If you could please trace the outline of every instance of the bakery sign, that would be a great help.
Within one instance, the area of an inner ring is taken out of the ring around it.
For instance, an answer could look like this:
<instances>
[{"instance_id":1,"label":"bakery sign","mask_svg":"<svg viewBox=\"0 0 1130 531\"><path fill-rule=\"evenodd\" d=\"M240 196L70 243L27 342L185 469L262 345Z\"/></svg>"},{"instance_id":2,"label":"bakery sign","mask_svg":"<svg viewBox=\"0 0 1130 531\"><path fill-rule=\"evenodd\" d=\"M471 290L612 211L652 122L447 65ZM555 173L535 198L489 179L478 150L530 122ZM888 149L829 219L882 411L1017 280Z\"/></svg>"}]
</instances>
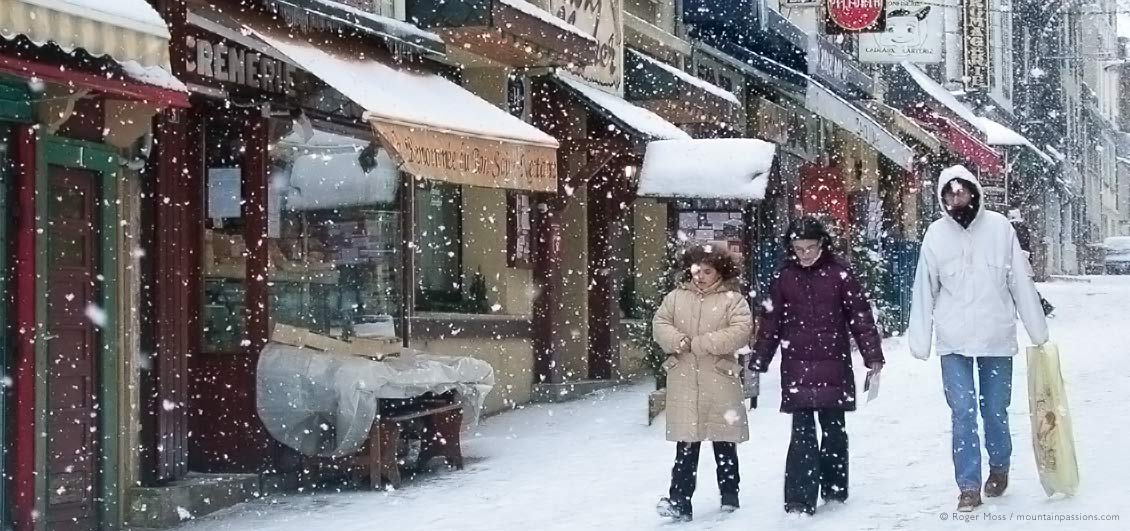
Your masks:
<instances>
[{"instance_id":1,"label":"bakery sign","mask_svg":"<svg viewBox=\"0 0 1130 531\"><path fill-rule=\"evenodd\" d=\"M885 27L886 0L826 0L826 33L833 34L871 32L879 32L884 31Z\"/></svg>"},{"instance_id":2,"label":"bakery sign","mask_svg":"<svg viewBox=\"0 0 1130 531\"><path fill-rule=\"evenodd\" d=\"M195 77L209 85L213 85L217 82L227 85L235 85L287 96L295 96L295 75L299 70L288 62L259 51L253 50L221 37L201 32L187 35L185 39L187 55L184 59L185 70L190 77Z\"/></svg>"},{"instance_id":3,"label":"bakery sign","mask_svg":"<svg viewBox=\"0 0 1130 531\"><path fill-rule=\"evenodd\" d=\"M990 52L988 43L989 19L988 0L965 0L963 14L964 74L965 86L969 89L988 87L990 83Z\"/></svg>"}]
</instances>

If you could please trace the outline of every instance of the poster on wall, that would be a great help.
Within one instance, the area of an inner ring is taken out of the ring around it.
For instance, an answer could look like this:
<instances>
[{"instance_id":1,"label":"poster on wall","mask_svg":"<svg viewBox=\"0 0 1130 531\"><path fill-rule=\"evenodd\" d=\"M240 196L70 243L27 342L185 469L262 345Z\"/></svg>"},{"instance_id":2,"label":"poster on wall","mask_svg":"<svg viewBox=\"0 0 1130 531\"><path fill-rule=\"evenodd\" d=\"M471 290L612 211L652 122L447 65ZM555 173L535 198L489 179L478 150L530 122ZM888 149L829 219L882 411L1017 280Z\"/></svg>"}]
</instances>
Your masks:
<instances>
[{"instance_id":1,"label":"poster on wall","mask_svg":"<svg viewBox=\"0 0 1130 531\"><path fill-rule=\"evenodd\" d=\"M868 32L881 32L885 30L886 0L826 0L826 34L838 34Z\"/></svg>"},{"instance_id":2,"label":"poster on wall","mask_svg":"<svg viewBox=\"0 0 1130 531\"><path fill-rule=\"evenodd\" d=\"M591 84L617 95L623 96L623 0L549 0L549 11L560 19L593 36L599 43L598 63L586 67L573 69L572 73Z\"/></svg>"},{"instance_id":3,"label":"poster on wall","mask_svg":"<svg viewBox=\"0 0 1130 531\"><path fill-rule=\"evenodd\" d=\"M860 62L879 63L898 63L904 61L920 64L943 62L944 40L944 11L937 3L926 0L887 0L886 13L886 31L875 33L860 33L859 38L859 58Z\"/></svg>"}]
</instances>

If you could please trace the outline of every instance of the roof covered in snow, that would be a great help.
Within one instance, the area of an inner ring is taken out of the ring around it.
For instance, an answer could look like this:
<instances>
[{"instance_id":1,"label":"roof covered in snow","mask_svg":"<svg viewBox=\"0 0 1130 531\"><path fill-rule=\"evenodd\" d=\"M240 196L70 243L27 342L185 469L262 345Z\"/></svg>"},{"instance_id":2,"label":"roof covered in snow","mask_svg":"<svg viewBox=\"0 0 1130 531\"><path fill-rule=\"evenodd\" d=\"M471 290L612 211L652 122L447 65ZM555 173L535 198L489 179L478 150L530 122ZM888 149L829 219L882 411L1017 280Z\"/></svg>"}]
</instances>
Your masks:
<instances>
[{"instance_id":1,"label":"roof covered in snow","mask_svg":"<svg viewBox=\"0 0 1130 531\"><path fill-rule=\"evenodd\" d=\"M621 98L573 79L560 72L557 76L559 80L585 100L609 113L624 126L651 139L661 140L682 139L690 139L690 135L651 111L632 104Z\"/></svg>"},{"instance_id":2,"label":"roof covered in snow","mask_svg":"<svg viewBox=\"0 0 1130 531\"><path fill-rule=\"evenodd\" d=\"M597 42L596 38L590 34L567 22L553 15L541 8L525 0L498 0L502 3L564 31L573 34L590 41Z\"/></svg>"},{"instance_id":3,"label":"roof covered in snow","mask_svg":"<svg viewBox=\"0 0 1130 531\"><path fill-rule=\"evenodd\" d=\"M380 119L430 127L439 130L502 140L515 141L556 147L558 142L554 138L489 103L454 83L435 74L417 72L371 60L356 60L339 57L305 42L273 37L256 32L257 36L302 67L365 109L368 115Z\"/></svg>"},{"instance_id":4,"label":"roof covered in snow","mask_svg":"<svg viewBox=\"0 0 1130 531\"><path fill-rule=\"evenodd\" d=\"M741 105L740 101L733 93L672 66L643 54L626 48L627 52L673 75L678 79L736 105Z\"/></svg>"},{"instance_id":5,"label":"roof covered in snow","mask_svg":"<svg viewBox=\"0 0 1130 531\"><path fill-rule=\"evenodd\" d=\"M689 139L653 141L648 144L639 178L639 195L670 198L731 199L754 200L764 199L776 148L774 144L756 139Z\"/></svg>"}]
</instances>

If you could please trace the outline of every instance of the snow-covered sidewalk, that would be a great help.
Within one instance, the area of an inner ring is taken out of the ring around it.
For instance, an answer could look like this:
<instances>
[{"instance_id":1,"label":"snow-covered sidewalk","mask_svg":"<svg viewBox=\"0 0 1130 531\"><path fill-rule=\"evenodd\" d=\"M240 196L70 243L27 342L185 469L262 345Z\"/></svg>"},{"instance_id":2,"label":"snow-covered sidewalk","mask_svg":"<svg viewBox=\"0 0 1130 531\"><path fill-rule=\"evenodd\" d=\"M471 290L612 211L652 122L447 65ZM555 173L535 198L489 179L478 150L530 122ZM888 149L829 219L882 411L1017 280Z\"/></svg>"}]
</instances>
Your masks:
<instances>
[{"instance_id":1,"label":"snow-covered sidewalk","mask_svg":"<svg viewBox=\"0 0 1130 531\"><path fill-rule=\"evenodd\" d=\"M665 442L662 421L646 426L646 385L592 395L582 401L555 405L535 405L488 419L465 438L466 469L417 480L399 491L297 494L263 499L185 524L181 529L197 531L257 529L263 531L445 530L474 531L544 530L758 529L847 530L880 529L953 529L974 525L995 529L1064 528L1122 529L1129 526L1130 462L1126 446L1130 438L1126 389L1130 387L1130 277L1095 277L1088 283L1041 284L1040 290L1058 309L1051 323L1052 339L1060 344L1075 430L1082 481L1077 497L1048 500L1039 485L1032 454L1026 388L1026 363L1017 357L1011 415L1014 449L1011 485L1006 495L967 517L976 521L955 521L956 492L950 458L949 413L942 394L937 357L924 363L910 357L900 337L886 342L888 362L879 399L847 417L851 448L850 502L802 520L782 512L783 471L791 418L778 412L779 390L776 364L762 381L761 407L750 414L751 441L739 446L742 508L734 514L721 514L711 452L703 451L694 522L676 525L656 517L654 505L667 488L675 445ZM1073 519L1115 514L1117 521L1090 522ZM1058 517L1069 521L1028 521Z\"/></svg>"}]
</instances>

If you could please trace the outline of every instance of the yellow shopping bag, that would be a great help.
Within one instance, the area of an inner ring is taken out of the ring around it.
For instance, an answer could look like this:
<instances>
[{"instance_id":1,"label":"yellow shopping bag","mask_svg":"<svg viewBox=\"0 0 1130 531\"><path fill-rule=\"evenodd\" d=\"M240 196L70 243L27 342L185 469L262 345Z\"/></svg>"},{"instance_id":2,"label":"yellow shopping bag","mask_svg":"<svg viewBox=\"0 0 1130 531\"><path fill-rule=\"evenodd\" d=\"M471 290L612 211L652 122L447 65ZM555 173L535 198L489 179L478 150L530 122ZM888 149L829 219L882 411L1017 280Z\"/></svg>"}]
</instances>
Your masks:
<instances>
[{"instance_id":1,"label":"yellow shopping bag","mask_svg":"<svg viewBox=\"0 0 1130 531\"><path fill-rule=\"evenodd\" d=\"M1049 497L1057 492L1073 496L1078 488L1079 478L1072 428L1064 384L1061 373L1058 349L1054 344L1048 343L1042 346L1027 348L1029 396L1033 444L1041 484Z\"/></svg>"}]
</instances>

